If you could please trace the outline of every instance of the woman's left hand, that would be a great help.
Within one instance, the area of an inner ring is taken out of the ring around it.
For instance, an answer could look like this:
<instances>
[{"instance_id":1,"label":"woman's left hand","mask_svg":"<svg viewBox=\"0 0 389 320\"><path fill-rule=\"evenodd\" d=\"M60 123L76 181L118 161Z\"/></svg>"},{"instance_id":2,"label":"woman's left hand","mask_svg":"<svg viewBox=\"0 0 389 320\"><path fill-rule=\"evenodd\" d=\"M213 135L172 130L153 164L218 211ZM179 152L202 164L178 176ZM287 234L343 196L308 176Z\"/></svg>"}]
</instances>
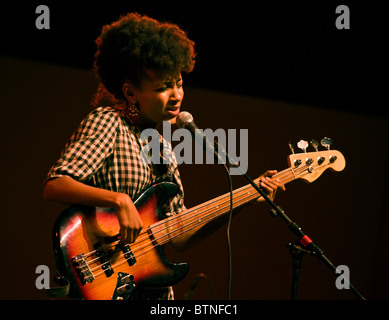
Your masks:
<instances>
[{"instance_id":1,"label":"woman's left hand","mask_svg":"<svg viewBox=\"0 0 389 320\"><path fill-rule=\"evenodd\" d=\"M285 186L281 181L280 179L276 178L272 178L277 172L277 170L269 170L260 176L260 185L264 190L267 194L271 200L274 200L276 193L278 189L285 191ZM257 201L264 201L263 197L259 197Z\"/></svg>"}]
</instances>

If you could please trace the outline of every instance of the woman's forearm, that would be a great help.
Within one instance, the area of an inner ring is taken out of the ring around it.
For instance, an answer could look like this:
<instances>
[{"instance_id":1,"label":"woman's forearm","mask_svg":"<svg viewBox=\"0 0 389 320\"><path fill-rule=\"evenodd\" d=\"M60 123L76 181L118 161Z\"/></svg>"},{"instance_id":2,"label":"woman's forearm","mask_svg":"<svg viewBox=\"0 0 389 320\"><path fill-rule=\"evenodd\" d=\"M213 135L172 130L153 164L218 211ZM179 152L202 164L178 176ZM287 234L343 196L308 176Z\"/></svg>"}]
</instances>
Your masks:
<instances>
[{"instance_id":1,"label":"woman's forearm","mask_svg":"<svg viewBox=\"0 0 389 320\"><path fill-rule=\"evenodd\" d=\"M72 178L67 176L63 176L47 181L44 187L43 196L45 200L60 203L66 205L78 204L83 205L103 207L119 207L121 203L127 195L111 191L90 186L77 181Z\"/></svg>"},{"instance_id":2,"label":"woman's forearm","mask_svg":"<svg viewBox=\"0 0 389 320\"><path fill-rule=\"evenodd\" d=\"M63 176L47 181L44 187L43 197L46 200L68 205L76 204L99 207L108 207L115 208L120 226L120 231L121 241L125 243L127 242L132 243L136 239L143 227L143 223L139 214L135 206L130 197L126 194L98 188L86 185L67 176Z\"/></svg>"}]
</instances>

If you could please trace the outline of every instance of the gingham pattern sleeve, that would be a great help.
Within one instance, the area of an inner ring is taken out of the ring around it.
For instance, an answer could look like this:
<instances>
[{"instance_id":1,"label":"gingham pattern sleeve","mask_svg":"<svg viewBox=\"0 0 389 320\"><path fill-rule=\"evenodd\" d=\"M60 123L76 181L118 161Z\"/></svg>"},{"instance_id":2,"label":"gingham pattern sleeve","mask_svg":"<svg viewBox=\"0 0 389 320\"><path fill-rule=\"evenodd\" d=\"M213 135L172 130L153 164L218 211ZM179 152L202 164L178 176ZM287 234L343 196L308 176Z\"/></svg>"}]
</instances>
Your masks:
<instances>
[{"instance_id":1,"label":"gingham pattern sleeve","mask_svg":"<svg viewBox=\"0 0 389 320\"><path fill-rule=\"evenodd\" d=\"M71 177L81 182L87 183L103 164L105 160L112 152L117 132L117 114L111 110L107 109L107 111L95 110L88 115L82 122L78 128L74 133L67 144L59 159L50 170L47 179L58 177L66 175Z\"/></svg>"},{"instance_id":2,"label":"gingham pattern sleeve","mask_svg":"<svg viewBox=\"0 0 389 320\"><path fill-rule=\"evenodd\" d=\"M176 183L179 188L178 194L167 202L163 208L166 216L170 216L178 213L186 209L184 202L184 190L179 172L175 153L172 149L172 145L167 141L161 137L161 141L162 147L164 151L161 157L167 159L169 164L167 168L167 172L161 179L169 181Z\"/></svg>"},{"instance_id":3,"label":"gingham pattern sleeve","mask_svg":"<svg viewBox=\"0 0 389 320\"><path fill-rule=\"evenodd\" d=\"M121 117L115 109L108 107L101 107L92 111L82 122L70 139L59 159L49 172L47 180L53 178L67 175L78 181L100 188L128 194L134 200L142 193L153 184L160 181L171 181L179 185L179 193L164 204L163 212L169 216L185 209L183 198L183 188L177 166L175 155L170 144L165 141L163 145L169 149L167 163L167 172L158 178L153 171L151 165L142 160L141 150L148 142L139 138L141 133L138 127L128 124L125 119Z\"/></svg>"}]
</instances>

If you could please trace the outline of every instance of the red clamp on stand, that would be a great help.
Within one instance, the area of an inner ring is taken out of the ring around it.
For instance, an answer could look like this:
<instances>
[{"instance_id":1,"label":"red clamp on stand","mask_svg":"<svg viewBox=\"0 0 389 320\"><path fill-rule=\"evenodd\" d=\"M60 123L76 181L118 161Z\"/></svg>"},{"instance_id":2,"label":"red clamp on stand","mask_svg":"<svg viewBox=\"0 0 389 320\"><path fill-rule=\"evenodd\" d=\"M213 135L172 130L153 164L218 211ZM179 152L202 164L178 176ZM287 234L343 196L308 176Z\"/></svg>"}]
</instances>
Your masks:
<instances>
[{"instance_id":1,"label":"red clamp on stand","mask_svg":"<svg viewBox=\"0 0 389 320\"><path fill-rule=\"evenodd\" d=\"M291 243L287 243L293 262L293 271L291 293L291 300L296 300L297 296L297 292L299 275L303 256L307 253L313 256L318 256L323 254L322 250L316 246L308 236L304 234L302 230L295 222L289 221L287 224L289 229L296 235L300 238L293 244Z\"/></svg>"},{"instance_id":2,"label":"red clamp on stand","mask_svg":"<svg viewBox=\"0 0 389 320\"><path fill-rule=\"evenodd\" d=\"M312 240L306 235L304 235L300 240L299 238L299 242L305 247L307 247L311 242L312 244Z\"/></svg>"},{"instance_id":3,"label":"red clamp on stand","mask_svg":"<svg viewBox=\"0 0 389 320\"><path fill-rule=\"evenodd\" d=\"M336 275L336 268L332 262L325 256L323 251L302 231L301 227L294 222L286 215L285 211L278 206L267 197L267 195L262 193L262 195L265 199L272 207L270 211L271 216L276 217L280 217L286 224L288 228L298 239L294 244L289 243L287 246L290 250L291 255L293 259L293 275L291 295L291 299L295 301L297 294L298 280L301 264L302 259L304 254L308 253L313 256L317 257L320 260ZM357 297L362 300L366 300L365 299L362 294L349 282L350 288Z\"/></svg>"}]
</instances>

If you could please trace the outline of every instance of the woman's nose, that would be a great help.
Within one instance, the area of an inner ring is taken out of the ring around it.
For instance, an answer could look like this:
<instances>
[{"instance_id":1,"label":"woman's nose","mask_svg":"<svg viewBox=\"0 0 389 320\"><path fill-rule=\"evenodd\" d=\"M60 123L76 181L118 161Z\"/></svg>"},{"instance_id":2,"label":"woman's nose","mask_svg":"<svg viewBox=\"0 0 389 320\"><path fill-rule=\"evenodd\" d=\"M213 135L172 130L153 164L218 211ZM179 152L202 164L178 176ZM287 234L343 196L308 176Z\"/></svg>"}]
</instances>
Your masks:
<instances>
[{"instance_id":1,"label":"woman's nose","mask_svg":"<svg viewBox=\"0 0 389 320\"><path fill-rule=\"evenodd\" d=\"M179 87L175 86L172 91L171 98L178 101L182 100L183 96L183 91L182 87Z\"/></svg>"}]
</instances>

